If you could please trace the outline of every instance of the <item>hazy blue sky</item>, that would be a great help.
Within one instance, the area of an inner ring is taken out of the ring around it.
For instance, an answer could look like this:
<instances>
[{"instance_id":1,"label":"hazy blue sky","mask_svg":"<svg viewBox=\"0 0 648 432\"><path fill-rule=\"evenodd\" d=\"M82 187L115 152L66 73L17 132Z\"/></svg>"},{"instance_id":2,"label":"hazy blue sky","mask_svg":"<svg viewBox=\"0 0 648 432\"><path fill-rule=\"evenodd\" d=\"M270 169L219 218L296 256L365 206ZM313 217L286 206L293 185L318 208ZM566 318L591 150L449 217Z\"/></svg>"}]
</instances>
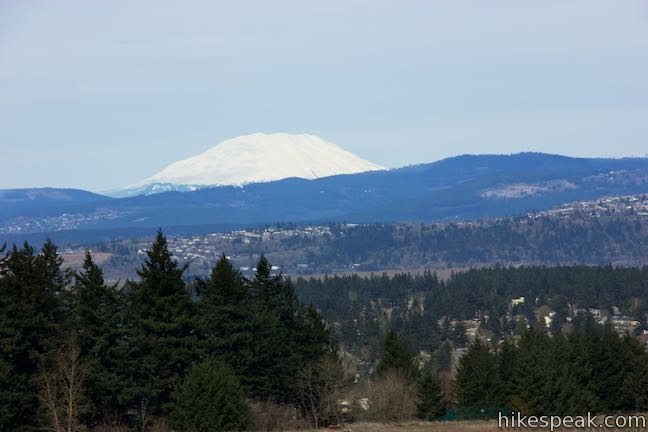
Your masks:
<instances>
[{"instance_id":1,"label":"hazy blue sky","mask_svg":"<svg viewBox=\"0 0 648 432\"><path fill-rule=\"evenodd\" d=\"M390 167L435 160L462 153L506 153L531 150L574 155L615 156L648 154L648 2L643 0L441 1L126 1L0 0L0 187L63 186L102 190L123 186L147 177L173 161L196 154L224 139L253 132L307 132L317 134L365 158Z\"/></svg>"}]
</instances>

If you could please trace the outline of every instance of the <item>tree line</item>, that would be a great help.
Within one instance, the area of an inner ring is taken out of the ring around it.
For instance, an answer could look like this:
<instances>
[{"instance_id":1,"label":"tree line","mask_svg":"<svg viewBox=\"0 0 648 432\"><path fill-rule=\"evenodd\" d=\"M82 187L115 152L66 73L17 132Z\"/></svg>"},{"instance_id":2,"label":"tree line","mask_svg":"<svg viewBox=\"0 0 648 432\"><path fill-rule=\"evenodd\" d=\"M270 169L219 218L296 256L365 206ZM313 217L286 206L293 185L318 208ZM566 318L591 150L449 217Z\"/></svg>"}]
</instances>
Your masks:
<instances>
[{"instance_id":1,"label":"tree line","mask_svg":"<svg viewBox=\"0 0 648 432\"><path fill-rule=\"evenodd\" d=\"M215 265L209 277L188 281L183 277L186 267L180 266L170 253L164 235L159 231L135 280L122 287L106 283L100 268L87 252L81 271L75 272L65 268L54 244L47 241L38 253L28 244L5 251L0 265L0 430L29 431L43 429L73 431L85 427L115 424L127 425L136 430L145 430L157 418L167 419L176 430L195 431L249 429L253 424L248 400L257 400L303 407L300 376L315 376L316 365L334 355L327 329L315 308L298 303L291 284L279 275L272 275L269 261L263 257L259 260L254 278L244 278L223 255ZM311 388L321 383L312 379Z\"/></svg>"},{"instance_id":2,"label":"tree line","mask_svg":"<svg viewBox=\"0 0 648 432\"><path fill-rule=\"evenodd\" d=\"M457 267L517 263L532 263L550 265L577 263L600 265L613 261L631 265L644 264L647 252L648 218L635 216L612 216L596 217L576 212L567 217L539 216L532 218L525 216L508 217L467 222L458 222L423 224L374 224L349 227L342 224L328 224L332 236L309 240L311 246L305 257L311 268L322 273L356 264L358 270L375 271L388 268ZM303 240L285 240L281 252L308 246Z\"/></svg>"},{"instance_id":3,"label":"tree line","mask_svg":"<svg viewBox=\"0 0 648 432\"><path fill-rule=\"evenodd\" d=\"M547 267L542 266L500 267L477 268L452 274L447 280L441 280L433 270L415 274L404 273L391 276L380 274L364 277L353 275L303 279L294 279L295 291L302 302L313 303L331 326L331 335L334 342L344 344L346 348L370 364L374 363L380 355L383 336L388 329L393 328L402 334L411 351L437 352L448 341L456 347L466 346L461 323L451 328L449 321L479 319L481 330L488 330L494 342L522 334L519 319L532 326L538 319L536 312L542 305L553 311L552 332L560 332L574 310L595 308L610 316L616 310L639 321L641 325L637 330L643 329L648 318L648 267L582 266L584 265ZM512 306L511 299L525 297L525 303Z\"/></svg>"},{"instance_id":4,"label":"tree line","mask_svg":"<svg viewBox=\"0 0 648 432\"><path fill-rule=\"evenodd\" d=\"M578 316L574 330L567 334L550 335L543 326L530 326L522 335L494 344L477 339L470 343L466 353L459 360L451 379L432 363L420 368L398 332L389 331L373 380L379 380L387 373L398 372L402 382L410 383L411 413L424 420L491 418L516 412L526 415L584 416L588 413L628 413L645 412L648 408L648 353L636 338L629 335L619 336L610 325L597 324L589 314L583 313ZM408 395L406 388L401 390L401 397Z\"/></svg>"},{"instance_id":5,"label":"tree line","mask_svg":"<svg viewBox=\"0 0 648 432\"><path fill-rule=\"evenodd\" d=\"M583 315L576 331L566 334L547 335L543 329L535 327L528 329L517 342L505 341L495 349L479 341L471 344L466 355L459 362L454 381L454 404L461 410L468 411L472 408L501 407L527 415L584 415L588 413L641 412L648 410L648 354L638 340L628 335L621 337L609 326L595 324L589 316Z\"/></svg>"}]
</instances>

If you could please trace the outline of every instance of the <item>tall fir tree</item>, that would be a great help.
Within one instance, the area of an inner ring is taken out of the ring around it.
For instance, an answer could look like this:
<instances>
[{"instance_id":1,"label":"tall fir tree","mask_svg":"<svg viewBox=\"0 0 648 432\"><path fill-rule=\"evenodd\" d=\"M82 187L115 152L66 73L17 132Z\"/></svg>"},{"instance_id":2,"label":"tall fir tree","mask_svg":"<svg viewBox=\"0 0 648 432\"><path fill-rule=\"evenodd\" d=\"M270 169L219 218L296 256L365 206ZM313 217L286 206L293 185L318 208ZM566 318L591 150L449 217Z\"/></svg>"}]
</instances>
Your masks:
<instances>
[{"instance_id":1,"label":"tall fir tree","mask_svg":"<svg viewBox=\"0 0 648 432\"><path fill-rule=\"evenodd\" d=\"M437 420L446 414L447 409L447 405L442 392L440 383L438 379L430 373L426 373L419 382L417 390L416 414L419 419L429 421Z\"/></svg>"},{"instance_id":2,"label":"tall fir tree","mask_svg":"<svg viewBox=\"0 0 648 432\"><path fill-rule=\"evenodd\" d=\"M546 379L548 371L554 370L558 366L551 363L551 340L542 329L532 325L523 335L518 344L518 349L511 379L513 391L511 399L511 409L526 414L533 414L550 412L552 401L546 397Z\"/></svg>"},{"instance_id":3,"label":"tall fir tree","mask_svg":"<svg viewBox=\"0 0 648 432\"><path fill-rule=\"evenodd\" d=\"M302 308L297 299L292 283L281 276L272 274L272 266L265 256L261 256L257 264L255 277L249 282L250 303L248 310L254 317L252 321L255 327L252 357L248 372L242 378L245 385L252 390L252 396L259 398L271 398L284 402L295 402L296 376L310 362L314 362L331 349L329 334L317 310L313 307Z\"/></svg>"},{"instance_id":4,"label":"tall fir tree","mask_svg":"<svg viewBox=\"0 0 648 432\"><path fill-rule=\"evenodd\" d=\"M477 338L469 347L467 352L459 361L455 375L454 386L454 391L457 404L462 407L476 408L477 407L492 407L497 405L497 397L500 386L497 370L497 362L495 356L490 354L488 346Z\"/></svg>"},{"instance_id":5,"label":"tall fir tree","mask_svg":"<svg viewBox=\"0 0 648 432\"><path fill-rule=\"evenodd\" d=\"M128 384L122 370L123 364L123 350L124 338L127 334L124 330L124 311L125 299L122 291L117 288L117 284L107 285L104 280L103 271L94 261L90 252L86 252L81 272L75 273L75 283L71 292L71 310L76 341L85 364L85 393L91 407L86 417L86 422L91 425L111 416L124 415L121 403Z\"/></svg>"},{"instance_id":6,"label":"tall fir tree","mask_svg":"<svg viewBox=\"0 0 648 432\"><path fill-rule=\"evenodd\" d=\"M253 374L258 382L259 396L267 398L275 398L284 402L293 401L295 397L296 375L303 365L302 358L296 339L297 321L297 303L292 286L287 284L280 275L271 275L272 266L263 254L257 263L255 276L250 283L253 297L253 309L261 326L265 330L258 335L256 347L257 351L255 366L257 373Z\"/></svg>"},{"instance_id":7,"label":"tall fir tree","mask_svg":"<svg viewBox=\"0 0 648 432\"><path fill-rule=\"evenodd\" d=\"M47 240L37 255L27 241L21 249L15 246L0 260L0 383L3 387L0 396L0 424L0 430L24 431L29 430L39 425L38 393L39 391L37 379L40 366L51 353L55 352L62 341L67 324L63 302L64 291L70 280L70 272L62 269L62 260L55 245L51 241Z\"/></svg>"},{"instance_id":8,"label":"tall fir tree","mask_svg":"<svg viewBox=\"0 0 648 432\"><path fill-rule=\"evenodd\" d=\"M171 393L174 385L178 383L184 372L198 356L198 339L194 329L193 314L193 306L183 276L187 266L179 266L169 250L167 241L161 230L159 230L142 267L137 273L141 279L136 282L129 282L129 347L130 363L129 371L133 385L127 398L136 409L154 414L166 414L171 406Z\"/></svg>"},{"instance_id":9,"label":"tall fir tree","mask_svg":"<svg viewBox=\"0 0 648 432\"><path fill-rule=\"evenodd\" d=\"M208 356L220 359L231 366L236 374L241 378L242 384L246 390L252 394L255 386L255 381L253 377L253 366L257 358L257 345L259 335L263 335L266 330L262 326L253 303L250 289L241 273L235 269L226 257L222 255L213 267L210 277L196 280L196 292L198 296L197 315L196 323L199 331L203 349Z\"/></svg>"},{"instance_id":10,"label":"tall fir tree","mask_svg":"<svg viewBox=\"0 0 648 432\"><path fill-rule=\"evenodd\" d=\"M406 376L412 382L416 381L420 375L420 371L416 362L401 337L396 331L392 329L386 335L383 352L376 367L376 372L378 376L383 375L389 371L398 371Z\"/></svg>"},{"instance_id":11,"label":"tall fir tree","mask_svg":"<svg viewBox=\"0 0 648 432\"><path fill-rule=\"evenodd\" d=\"M176 430L198 432L227 431L240 431L249 430L253 425L252 411L247 403L245 396L234 373L228 365L208 360L192 367L182 382L178 384L174 393L175 404L171 413L171 422Z\"/></svg>"},{"instance_id":12,"label":"tall fir tree","mask_svg":"<svg viewBox=\"0 0 648 432\"><path fill-rule=\"evenodd\" d=\"M621 403L624 411L630 411L643 412L648 411L648 355L643 346L641 346L635 338L625 337L623 341L624 351L628 359L627 367L621 391Z\"/></svg>"}]
</instances>

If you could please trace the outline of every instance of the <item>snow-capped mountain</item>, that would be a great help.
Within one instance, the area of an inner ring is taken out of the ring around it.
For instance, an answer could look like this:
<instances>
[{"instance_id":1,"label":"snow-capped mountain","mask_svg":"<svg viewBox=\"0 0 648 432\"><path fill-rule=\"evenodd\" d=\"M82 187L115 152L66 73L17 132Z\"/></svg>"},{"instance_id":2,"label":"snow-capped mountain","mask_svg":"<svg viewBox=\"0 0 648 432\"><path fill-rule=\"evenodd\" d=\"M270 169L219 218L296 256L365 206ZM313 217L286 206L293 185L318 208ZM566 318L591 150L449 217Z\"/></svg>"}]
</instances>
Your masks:
<instances>
[{"instance_id":1,"label":"snow-capped mountain","mask_svg":"<svg viewBox=\"0 0 648 432\"><path fill-rule=\"evenodd\" d=\"M269 134L258 133L225 140L201 154L173 163L154 175L140 182L113 193L112 196L128 196L163 192L173 190L188 191L207 186L240 185L273 181L293 177L312 179L341 174L348 174L385 169L383 167L360 158L331 143L311 134L295 134L279 133Z\"/></svg>"}]
</instances>

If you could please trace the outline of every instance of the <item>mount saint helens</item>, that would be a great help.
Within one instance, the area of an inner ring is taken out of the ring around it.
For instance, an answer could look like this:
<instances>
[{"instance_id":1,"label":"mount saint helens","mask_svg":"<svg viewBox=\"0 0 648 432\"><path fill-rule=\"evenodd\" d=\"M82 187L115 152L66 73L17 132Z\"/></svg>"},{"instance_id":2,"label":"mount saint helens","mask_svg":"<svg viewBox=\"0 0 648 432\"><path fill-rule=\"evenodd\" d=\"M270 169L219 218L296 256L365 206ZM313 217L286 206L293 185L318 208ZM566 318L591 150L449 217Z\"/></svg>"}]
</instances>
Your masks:
<instances>
[{"instance_id":1,"label":"mount saint helens","mask_svg":"<svg viewBox=\"0 0 648 432\"><path fill-rule=\"evenodd\" d=\"M364 160L319 137L308 134L293 134L279 133L269 134L257 133L226 140L199 155L175 162L149 178L110 194L116 197L121 197L172 191L189 191L211 186L239 186L252 183L261 183L293 177L307 179L313 179L341 174L350 174L385 169L383 167Z\"/></svg>"}]
</instances>

